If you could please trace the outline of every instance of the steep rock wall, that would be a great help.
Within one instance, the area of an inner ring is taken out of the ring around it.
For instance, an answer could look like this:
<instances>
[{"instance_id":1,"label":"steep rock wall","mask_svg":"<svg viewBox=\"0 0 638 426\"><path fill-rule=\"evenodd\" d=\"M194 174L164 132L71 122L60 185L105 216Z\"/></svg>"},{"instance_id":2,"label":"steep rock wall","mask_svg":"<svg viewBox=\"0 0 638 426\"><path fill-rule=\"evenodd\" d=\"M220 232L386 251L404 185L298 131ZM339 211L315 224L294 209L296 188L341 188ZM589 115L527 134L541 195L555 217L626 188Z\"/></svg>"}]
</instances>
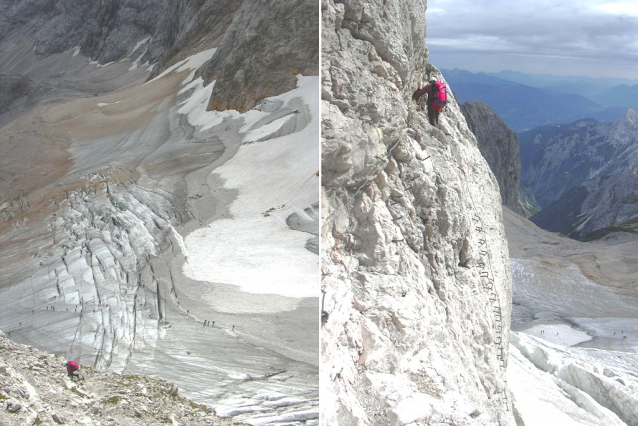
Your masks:
<instances>
[{"instance_id":1,"label":"steep rock wall","mask_svg":"<svg viewBox=\"0 0 638 426\"><path fill-rule=\"evenodd\" d=\"M452 94L449 105L441 117L441 130L431 127L425 114L415 111L410 99L418 80L433 76L443 79L437 69L426 63L425 28L425 1L344 1L322 0L322 243L321 416L324 424L406 424L416 421L461 422L465 424L513 424L512 408L504 377L507 356L511 291L511 278L497 182L484 160Z\"/></svg>"},{"instance_id":2,"label":"steep rock wall","mask_svg":"<svg viewBox=\"0 0 638 426\"><path fill-rule=\"evenodd\" d=\"M219 41L230 24L242 0L200 0L189 2L174 0L64 0L60 1L42 0L27 1L5 0L0 3L0 13L4 18L0 23L0 50L24 38L34 39L34 50L39 55L52 55L79 46L81 53L102 64L121 59L132 51L137 43L148 37L143 45L138 45L137 54L141 62L160 63L157 71L165 65L182 49L212 47Z\"/></svg>"},{"instance_id":3,"label":"steep rock wall","mask_svg":"<svg viewBox=\"0 0 638 426\"><path fill-rule=\"evenodd\" d=\"M494 111L492 107L477 100L471 103L466 102L461 105L461 110L468 126L477 139L479 150L488 163L498 182L502 203L515 212L522 213L522 209L519 203L519 189L521 170L521 164L519 144L517 135L509 129L503 120Z\"/></svg>"},{"instance_id":4,"label":"steep rock wall","mask_svg":"<svg viewBox=\"0 0 638 426\"><path fill-rule=\"evenodd\" d=\"M244 2L232 24L224 36L215 55L205 67L203 74L206 84L215 79L215 84L208 108L210 110L236 109L241 112L251 109L260 99L281 94L294 89L297 83L296 74L311 75L318 75L319 53L318 24L318 4L316 0L272 0L260 2Z\"/></svg>"}]
</instances>

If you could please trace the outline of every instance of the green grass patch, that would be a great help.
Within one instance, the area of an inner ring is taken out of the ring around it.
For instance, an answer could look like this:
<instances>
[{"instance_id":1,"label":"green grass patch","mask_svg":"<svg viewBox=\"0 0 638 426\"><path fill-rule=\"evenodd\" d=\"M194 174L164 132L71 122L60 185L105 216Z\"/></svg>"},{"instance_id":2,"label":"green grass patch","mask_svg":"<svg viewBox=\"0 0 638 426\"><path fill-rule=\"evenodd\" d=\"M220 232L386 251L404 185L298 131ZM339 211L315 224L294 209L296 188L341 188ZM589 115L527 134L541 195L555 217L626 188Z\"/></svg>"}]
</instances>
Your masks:
<instances>
[{"instance_id":1,"label":"green grass patch","mask_svg":"<svg viewBox=\"0 0 638 426\"><path fill-rule=\"evenodd\" d=\"M116 405L121 401L121 397L119 396L113 396L104 401L105 404L109 404Z\"/></svg>"}]
</instances>

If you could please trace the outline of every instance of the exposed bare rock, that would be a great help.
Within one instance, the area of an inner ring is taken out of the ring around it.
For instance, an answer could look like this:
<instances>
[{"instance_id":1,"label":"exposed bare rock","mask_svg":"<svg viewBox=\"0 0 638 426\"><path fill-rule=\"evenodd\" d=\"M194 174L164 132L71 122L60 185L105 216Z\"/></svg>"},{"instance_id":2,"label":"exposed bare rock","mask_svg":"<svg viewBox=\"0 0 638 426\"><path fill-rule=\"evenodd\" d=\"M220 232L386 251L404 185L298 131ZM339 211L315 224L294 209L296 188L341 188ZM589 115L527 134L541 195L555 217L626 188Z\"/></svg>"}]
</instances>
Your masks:
<instances>
[{"instance_id":1,"label":"exposed bare rock","mask_svg":"<svg viewBox=\"0 0 638 426\"><path fill-rule=\"evenodd\" d=\"M43 424L106 424L146 425L150 424L211 425L240 425L230 419L218 418L212 409L195 403L179 396L177 387L172 383L153 377L101 373L87 366L80 366L80 380L72 380L67 376L64 359L9 340L0 331L0 424L8 426Z\"/></svg>"},{"instance_id":2,"label":"exposed bare rock","mask_svg":"<svg viewBox=\"0 0 638 426\"><path fill-rule=\"evenodd\" d=\"M419 424L515 424L504 375L508 357L511 281L498 186L453 96L441 118L441 130L429 125L426 114L415 111L411 96L419 81L433 76L444 79L436 68L426 63L425 30L425 1L335 1L323 0L322 5L322 282L321 411L325 424L376 425Z\"/></svg>"},{"instance_id":3,"label":"exposed bare rock","mask_svg":"<svg viewBox=\"0 0 638 426\"><path fill-rule=\"evenodd\" d=\"M203 77L207 83L216 80L208 110L218 110L235 109L241 112L249 110L261 99L290 91L296 87L296 74L318 75L319 44L318 35L318 4L316 0L272 0L256 2L244 2L220 44L216 53L204 70Z\"/></svg>"},{"instance_id":4,"label":"exposed bare rock","mask_svg":"<svg viewBox=\"0 0 638 426\"><path fill-rule=\"evenodd\" d=\"M521 169L520 150L517 136L494 111L492 107L477 100L471 103L466 102L461 105L461 110L470 129L476 137L479 149L490 167L498 182L502 203L517 213L522 213L523 210L519 202L519 189Z\"/></svg>"},{"instance_id":5,"label":"exposed bare rock","mask_svg":"<svg viewBox=\"0 0 638 426\"><path fill-rule=\"evenodd\" d=\"M635 173L638 162L638 113L629 109L624 118L615 123L609 124L583 120L569 125L536 129L525 134L525 146L529 159L524 162L523 177L534 191L543 210L532 217L532 221L545 229L578 238L597 239L616 232L638 234L638 180Z\"/></svg>"},{"instance_id":6,"label":"exposed bare rock","mask_svg":"<svg viewBox=\"0 0 638 426\"><path fill-rule=\"evenodd\" d=\"M23 38L33 38L35 52L40 55L56 54L78 46L82 54L102 64L118 60L131 53L138 42L145 40L139 47L136 55L142 63L147 62L154 63L160 60L160 65L164 65L181 50L214 46L225 32L242 0L200 0L192 2L173 0L105 0L64 0L60 1L40 0L26 2L11 0L0 2L0 11L4 19L0 28L0 49L5 48Z\"/></svg>"}]
</instances>

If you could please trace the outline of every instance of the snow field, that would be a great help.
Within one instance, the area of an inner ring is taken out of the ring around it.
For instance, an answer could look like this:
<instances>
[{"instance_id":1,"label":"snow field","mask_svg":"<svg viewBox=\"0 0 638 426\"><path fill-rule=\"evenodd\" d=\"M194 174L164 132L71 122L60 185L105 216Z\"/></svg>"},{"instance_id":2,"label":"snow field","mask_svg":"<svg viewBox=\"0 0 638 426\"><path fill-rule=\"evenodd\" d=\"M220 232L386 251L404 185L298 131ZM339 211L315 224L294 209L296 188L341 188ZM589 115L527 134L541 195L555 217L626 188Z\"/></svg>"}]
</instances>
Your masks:
<instances>
[{"instance_id":1,"label":"snow field","mask_svg":"<svg viewBox=\"0 0 638 426\"><path fill-rule=\"evenodd\" d=\"M514 315L522 332L511 332L508 383L514 398L514 405L527 426L554 424L567 425L638 425L638 331L635 302L632 298L620 296L612 288L600 285L583 276L578 267L529 260L511 259L514 285L514 311L528 312L528 316Z\"/></svg>"},{"instance_id":2,"label":"snow field","mask_svg":"<svg viewBox=\"0 0 638 426\"><path fill-rule=\"evenodd\" d=\"M305 216L303 210L317 201L318 139L318 77L298 76L298 89L270 99L282 101L284 106L301 101L310 109L310 122L299 131L262 142L242 145L235 156L212 173L224 179L224 188L237 190L238 195L230 207L232 219L217 220L185 237L185 244L188 255L188 266L184 266L185 275L195 280L236 285L244 292L277 294L289 297L316 297L318 293L318 257L304 248L310 234L292 230L286 224L286 218L295 212ZM183 90L194 89L192 94L183 104L179 112L187 115L190 124L204 130L222 122L225 116L239 116L236 111L214 112L205 111L213 84L203 88L203 82L199 79L186 85ZM274 134L291 118L289 114L268 122L269 113L252 109L241 116L245 120L240 132L246 134L244 142L254 142Z\"/></svg>"}]
</instances>

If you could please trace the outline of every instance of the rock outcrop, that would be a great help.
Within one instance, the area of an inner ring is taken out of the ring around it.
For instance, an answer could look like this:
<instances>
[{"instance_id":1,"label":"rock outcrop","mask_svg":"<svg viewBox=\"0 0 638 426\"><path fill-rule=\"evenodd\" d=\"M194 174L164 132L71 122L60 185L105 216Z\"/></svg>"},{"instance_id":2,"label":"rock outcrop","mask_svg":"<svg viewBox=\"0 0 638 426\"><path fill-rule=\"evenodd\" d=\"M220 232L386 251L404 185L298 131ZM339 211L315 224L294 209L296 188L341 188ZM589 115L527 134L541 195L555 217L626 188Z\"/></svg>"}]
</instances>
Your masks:
<instances>
[{"instance_id":1,"label":"rock outcrop","mask_svg":"<svg viewBox=\"0 0 638 426\"><path fill-rule=\"evenodd\" d=\"M581 121L565 126L542 128L521 136L522 148L526 153L527 160L523 161L523 178L533 190L543 210L530 218L538 225L550 231L561 232L572 237L582 238L594 232L606 229L601 236L613 230L635 232L633 224L638 218L638 181L634 172L638 164L638 113L630 109L624 118L616 123L608 124L591 121Z\"/></svg>"},{"instance_id":2,"label":"rock outcrop","mask_svg":"<svg viewBox=\"0 0 638 426\"><path fill-rule=\"evenodd\" d=\"M220 44L216 53L204 70L203 74L206 84L215 79L215 84L208 108L210 110L236 109L241 112L249 110L261 99L290 91L296 87L296 74L311 75L318 75L319 54L318 11L318 2L314 0L273 0L265 2L244 2Z\"/></svg>"},{"instance_id":3,"label":"rock outcrop","mask_svg":"<svg viewBox=\"0 0 638 426\"><path fill-rule=\"evenodd\" d=\"M486 160L496 178L499 185L502 203L512 210L518 213L524 213L519 201L519 189L521 169L521 165L519 144L517 135L509 129L503 120L494 111L490 106L477 100L471 103L466 102L461 105L461 110L470 129L476 137L479 149Z\"/></svg>"},{"instance_id":4,"label":"rock outcrop","mask_svg":"<svg viewBox=\"0 0 638 426\"><path fill-rule=\"evenodd\" d=\"M8 0L0 3L0 13L3 17L0 33L0 50L24 38L33 39L35 52L39 55L48 55L60 53L78 46L82 54L101 64L119 60L132 52L138 42L145 40L136 48L141 63L147 62L165 64L182 49L201 49L207 46L212 48L224 34L242 0L210 0L185 3L177 0L153 0L141 2L137 0L63 0L58 2L47 0L22 1Z\"/></svg>"},{"instance_id":5,"label":"rock outcrop","mask_svg":"<svg viewBox=\"0 0 638 426\"><path fill-rule=\"evenodd\" d=\"M419 422L437 424L515 424L504 375L507 363L511 291L511 281L498 186L452 94L447 108L441 117L441 130L429 125L426 114L415 111L411 96L419 81L432 76L443 79L438 70L426 62L425 29L425 1L344 1L322 0L322 246L321 413L324 424L379 425Z\"/></svg>"},{"instance_id":6,"label":"rock outcrop","mask_svg":"<svg viewBox=\"0 0 638 426\"><path fill-rule=\"evenodd\" d=\"M0 331L0 424L8 426L27 425L84 424L102 424L141 425L170 423L184 425L225 425L240 424L227 419L217 417L212 409L180 397L176 385L159 379L135 375L104 374L84 365L80 369L80 380L72 380L66 375L65 359L39 351L29 346L18 344L9 340Z\"/></svg>"}]
</instances>

